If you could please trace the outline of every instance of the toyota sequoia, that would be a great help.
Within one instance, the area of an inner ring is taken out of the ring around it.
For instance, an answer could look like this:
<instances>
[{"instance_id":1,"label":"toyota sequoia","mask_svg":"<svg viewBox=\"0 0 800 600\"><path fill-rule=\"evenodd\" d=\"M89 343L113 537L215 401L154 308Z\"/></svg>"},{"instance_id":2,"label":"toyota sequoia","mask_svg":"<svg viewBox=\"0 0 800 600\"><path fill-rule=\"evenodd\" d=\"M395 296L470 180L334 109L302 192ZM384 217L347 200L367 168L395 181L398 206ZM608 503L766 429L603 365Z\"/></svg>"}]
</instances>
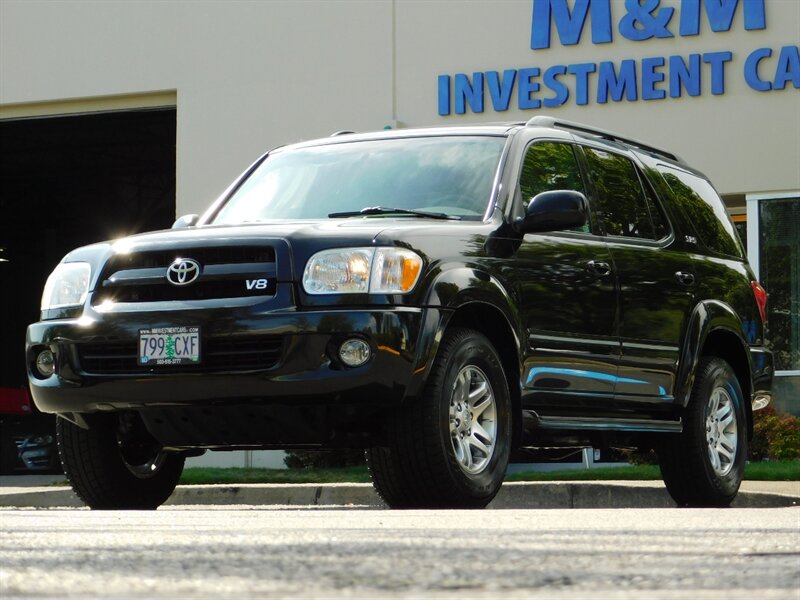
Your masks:
<instances>
[{"instance_id":1,"label":"toyota sequoia","mask_svg":"<svg viewBox=\"0 0 800 600\"><path fill-rule=\"evenodd\" d=\"M58 450L69 482L86 505L98 509L154 509L173 493L187 456L232 449L363 448L374 487L392 508L485 507L499 491L508 463L530 448L654 448L668 492L680 506L728 506L738 492L753 426L753 411L770 403L773 363L764 334L767 294L756 280L723 203L709 180L675 154L592 127L539 116L525 123L341 134L271 150L250 167L202 216L182 216L171 229L81 247L67 254L45 283L40 321L28 327L25 351L32 394L39 409L57 415Z\"/></svg>"}]
</instances>

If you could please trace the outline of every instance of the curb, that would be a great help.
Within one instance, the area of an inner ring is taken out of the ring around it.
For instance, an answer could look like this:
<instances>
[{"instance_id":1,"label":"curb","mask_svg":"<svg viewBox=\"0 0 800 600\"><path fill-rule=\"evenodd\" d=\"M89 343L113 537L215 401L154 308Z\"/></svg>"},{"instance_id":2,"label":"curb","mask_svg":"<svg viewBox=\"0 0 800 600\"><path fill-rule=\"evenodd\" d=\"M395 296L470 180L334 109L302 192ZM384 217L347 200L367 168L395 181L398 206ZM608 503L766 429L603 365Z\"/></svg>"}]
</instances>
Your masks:
<instances>
[{"instance_id":1,"label":"curb","mask_svg":"<svg viewBox=\"0 0 800 600\"><path fill-rule=\"evenodd\" d=\"M496 498L489 504L488 509L641 508L672 508L676 506L661 482L510 482L504 484ZM230 485L179 485L165 506L207 506L211 505L234 506L349 506L383 508L383 504L370 484L252 484ZM7 492L0 490L0 507L13 508L27 508L84 507L70 487L16 488ZM732 506L736 508L770 508L800 506L800 495L747 491L740 491Z\"/></svg>"}]
</instances>

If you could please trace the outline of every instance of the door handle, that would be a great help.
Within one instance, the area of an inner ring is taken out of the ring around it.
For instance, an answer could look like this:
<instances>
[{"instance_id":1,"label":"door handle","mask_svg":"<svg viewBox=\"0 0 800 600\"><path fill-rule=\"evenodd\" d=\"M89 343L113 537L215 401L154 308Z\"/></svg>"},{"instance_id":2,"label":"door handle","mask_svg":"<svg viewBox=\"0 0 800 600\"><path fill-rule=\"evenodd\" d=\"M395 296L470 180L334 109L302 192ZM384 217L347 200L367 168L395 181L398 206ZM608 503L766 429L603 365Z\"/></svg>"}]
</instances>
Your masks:
<instances>
[{"instance_id":1,"label":"door handle","mask_svg":"<svg viewBox=\"0 0 800 600\"><path fill-rule=\"evenodd\" d=\"M695 277L693 273L684 271L679 271L675 273L676 280L681 284L688 287L694 285L695 281Z\"/></svg>"},{"instance_id":2,"label":"door handle","mask_svg":"<svg viewBox=\"0 0 800 600\"><path fill-rule=\"evenodd\" d=\"M607 276L611 271L611 267L608 263L600 261L590 260L586 266L588 271L594 274L601 276Z\"/></svg>"}]
</instances>

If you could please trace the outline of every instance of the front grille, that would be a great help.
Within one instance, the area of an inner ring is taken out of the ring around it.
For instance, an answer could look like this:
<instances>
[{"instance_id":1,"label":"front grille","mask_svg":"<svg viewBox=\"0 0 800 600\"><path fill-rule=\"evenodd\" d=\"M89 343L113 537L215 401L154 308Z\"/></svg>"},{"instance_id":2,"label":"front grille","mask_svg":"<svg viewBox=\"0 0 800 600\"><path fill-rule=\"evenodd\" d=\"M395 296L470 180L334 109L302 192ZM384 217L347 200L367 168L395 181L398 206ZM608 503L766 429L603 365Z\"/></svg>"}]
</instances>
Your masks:
<instances>
[{"instance_id":1,"label":"front grille","mask_svg":"<svg viewBox=\"0 0 800 600\"><path fill-rule=\"evenodd\" d=\"M121 342L87 343L78 345L78 355L82 371L91 374L130 374L155 372L170 373L199 372L230 372L260 370L272 368L280 361L283 349L283 338L279 336L250 336L241 338L231 337L201 340L201 360L199 364L183 365L151 365L143 366L138 364L137 343Z\"/></svg>"},{"instance_id":2,"label":"front grille","mask_svg":"<svg viewBox=\"0 0 800 600\"><path fill-rule=\"evenodd\" d=\"M160 267L166 267L178 258L193 258L203 265L220 264L263 263L275 263L275 255L273 247L247 246L222 246L220 247L193 247L146 251L117 254L110 258L104 269L104 277L109 277L113 272L131 269L140 269Z\"/></svg>"},{"instance_id":3,"label":"front grille","mask_svg":"<svg viewBox=\"0 0 800 600\"><path fill-rule=\"evenodd\" d=\"M276 269L274 248L267 246L201 247L173 248L166 250L152 250L117 254L111 257L103 268L97 288L92 297L92 305L99 305L106 302L123 303L141 303L171 301L183 301L275 295L276 286ZM192 258L201 265L200 275L196 281L184 286L174 286L166 280L167 269L177 258Z\"/></svg>"},{"instance_id":4,"label":"front grille","mask_svg":"<svg viewBox=\"0 0 800 600\"><path fill-rule=\"evenodd\" d=\"M135 285L118 286L95 293L94 304L98 305L106 301L121 302L152 302L182 300L183 301L252 296L275 295L276 283L273 277L267 280L268 284L265 288L248 290L245 284L245 277L232 280L201 280L193 284L183 287L177 287L167 283L154 283Z\"/></svg>"}]
</instances>

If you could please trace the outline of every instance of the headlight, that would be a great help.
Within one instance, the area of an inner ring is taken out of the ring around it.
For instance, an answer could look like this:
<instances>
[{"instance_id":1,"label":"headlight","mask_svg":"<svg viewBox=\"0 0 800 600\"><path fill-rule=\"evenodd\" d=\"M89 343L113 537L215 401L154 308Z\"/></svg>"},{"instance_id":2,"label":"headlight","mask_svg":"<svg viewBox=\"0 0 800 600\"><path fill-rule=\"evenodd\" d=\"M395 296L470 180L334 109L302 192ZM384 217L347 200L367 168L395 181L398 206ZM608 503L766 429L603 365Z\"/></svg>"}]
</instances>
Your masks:
<instances>
[{"instance_id":1,"label":"headlight","mask_svg":"<svg viewBox=\"0 0 800 600\"><path fill-rule=\"evenodd\" d=\"M312 256L306 265L302 281L304 290L309 294L317 295L324 294L365 293L388 294L404 294L412 290L420 275L423 261L415 252L401 248L384 248L353 248L322 251Z\"/></svg>"},{"instance_id":2,"label":"headlight","mask_svg":"<svg viewBox=\"0 0 800 600\"><path fill-rule=\"evenodd\" d=\"M90 264L83 262L76 262L59 264L49 277L45 285L41 303L41 310L72 306L79 306L84 303L88 292L91 270Z\"/></svg>"}]
</instances>

